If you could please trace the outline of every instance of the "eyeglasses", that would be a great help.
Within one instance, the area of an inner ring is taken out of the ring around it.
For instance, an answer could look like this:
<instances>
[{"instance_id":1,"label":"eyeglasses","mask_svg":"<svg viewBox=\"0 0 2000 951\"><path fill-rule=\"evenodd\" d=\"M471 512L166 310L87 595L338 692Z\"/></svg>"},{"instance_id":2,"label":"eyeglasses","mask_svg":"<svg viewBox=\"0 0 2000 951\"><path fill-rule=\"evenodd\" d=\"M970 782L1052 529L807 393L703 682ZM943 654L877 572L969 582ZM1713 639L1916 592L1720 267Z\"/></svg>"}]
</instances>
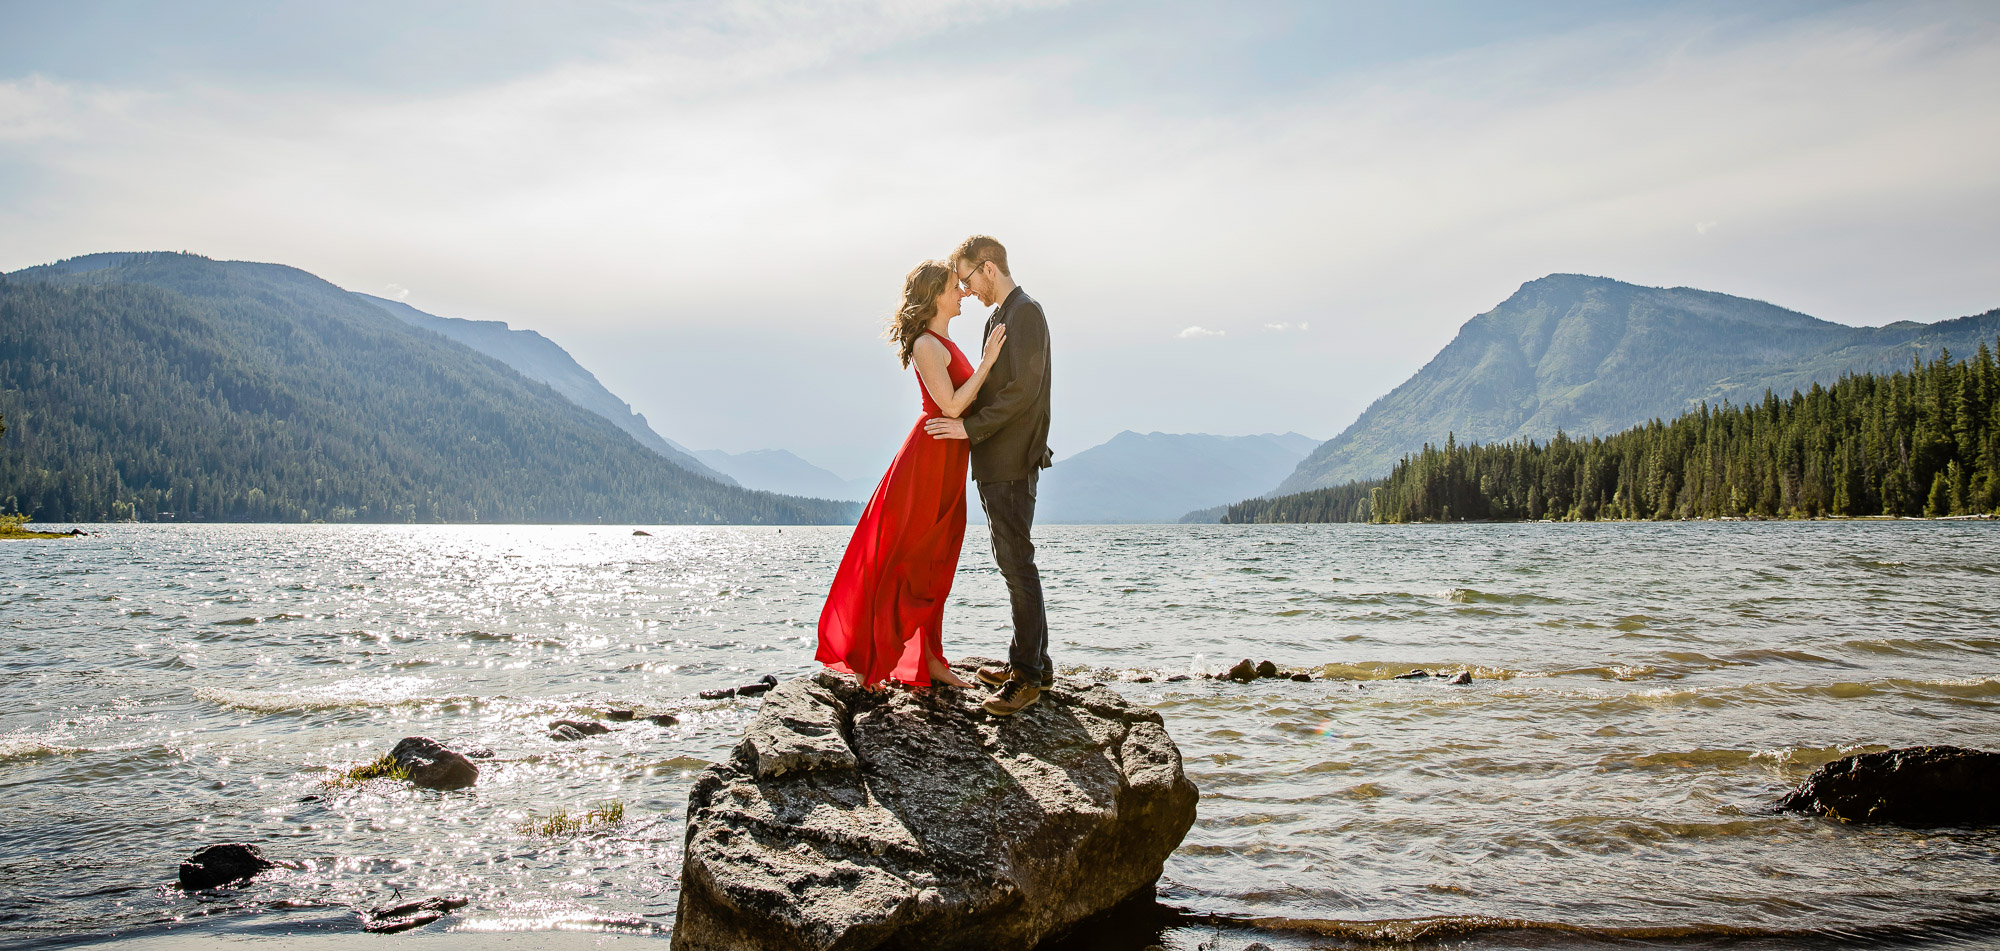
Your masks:
<instances>
[{"instance_id":1,"label":"eyeglasses","mask_svg":"<svg viewBox=\"0 0 2000 951\"><path fill-rule=\"evenodd\" d=\"M973 277L981 272L984 263L977 265L969 272L965 276L957 278L957 282L960 288L966 290L971 290L970 282Z\"/></svg>"}]
</instances>

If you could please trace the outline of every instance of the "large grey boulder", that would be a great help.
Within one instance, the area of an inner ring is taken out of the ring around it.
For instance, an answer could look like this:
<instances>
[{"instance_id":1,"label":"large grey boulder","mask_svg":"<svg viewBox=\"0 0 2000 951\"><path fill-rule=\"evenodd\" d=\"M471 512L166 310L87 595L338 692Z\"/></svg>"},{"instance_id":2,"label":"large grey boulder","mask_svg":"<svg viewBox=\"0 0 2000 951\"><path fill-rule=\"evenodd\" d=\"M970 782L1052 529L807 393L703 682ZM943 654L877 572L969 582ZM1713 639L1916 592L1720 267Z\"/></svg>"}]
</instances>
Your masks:
<instances>
[{"instance_id":1,"label":"large grey boulder","mask_svg":"<svg viewBox=\"0 0 2000 951\"><path fill-rule=\"evenodd\" d=\"M1135 895L1150 894L1166 860L1194 821L1197 793L1157 712L1130 704L1108 688L1062 679L1033 706L1010 718L993 718L977 708L982 693L954 690L866 692L848 677L824 671L777 685L729 761L706 769L690 790L686 849L673 947L678 951L859 951L863 949L1025 949Z\"/></svg>"},{"instance_id":2,"label":"large grey boulder","mask_svg":"<svg viewBox=\"0 0 2000 951\"><path fill-rule=\"evenodd\" d=\"M2000 825L2000 753L1945 746L1926 746L1850 756L1822 765L1797 789L1779 800L1779 808L1824 816L1848 823L1886 823L1917 827Z\"/></svg>"}]
</instances>

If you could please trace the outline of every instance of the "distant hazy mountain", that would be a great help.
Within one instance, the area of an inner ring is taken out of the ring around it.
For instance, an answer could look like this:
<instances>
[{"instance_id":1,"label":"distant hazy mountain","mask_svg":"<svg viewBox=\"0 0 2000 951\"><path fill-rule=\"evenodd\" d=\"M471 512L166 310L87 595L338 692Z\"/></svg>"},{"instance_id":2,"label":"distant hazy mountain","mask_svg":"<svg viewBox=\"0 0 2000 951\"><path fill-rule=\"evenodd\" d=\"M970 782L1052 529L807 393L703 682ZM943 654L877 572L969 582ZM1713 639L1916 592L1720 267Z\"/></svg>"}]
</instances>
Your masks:
<instances>
[{"instance_id":1,"label":"distant hazy mountain","mask_svg":"<svg viewBox=\"0 0 2000 951\"><path fill-rule=\"evenodd\" d=\"M1041 475L1036 523L1173 523L1192 510L1223 504L1257 493L1291 471L1317 441L1297 433L1232 436L1197 434L1138 433L1125 430L1103 444L1066 457Z\"/></svg>"},{"instance_id":2,"label":"distant hazy mountain","mask_svg":"<svg viewBox=\"0 0 2000 951\"><path fill-rule=\"evenodd\" d=\"M1767 387L1783 394L1850 373L1907 370L1913 356L1928 359L1944 347L1963 354L2000 333L2000 310L1928 325L1905 321L1881 327L1855 327L1824 321L1766 303L1688 288L1652 288L1581 275L1553 275L1527 284L1496 308L1467 322L1452 341L1410 379L1374 403L1346 430L1311 453L1269 496L1384 476L1401 456L1454 434L1460 442L1492 442L1524 438L1547 439L1560 428L1573 436L1605 436L1651 419L1673 417L1706 401L1760 399Z\"/></svg>"},{"instance_id":3,"label":"distant hazy mountain","mask_svg":"<svg viewBox=\"0 0 2000 951\"><path fill-rule=\"evenodd\" d=\"M726 485L674 464L552 388L454 340L411 325L308 273L280 265L216 261L184 253L95 254L0 276L0 411L10 426L0 444L0 504L52 521L138 520L823 523L852 520L854 505L795 498Z\"/></svg>"},{"instance_id":4,"label":"distant hazy mountain","mask_svg":"<svg viewBox=\"0 0 2000 951\"><path fill-rule=\"evenodd\" d=\"M640 414L612 393L560 346L532 330L513 330L501 321L479 321L435 316L404 303L352 291L355 296L377 306L410 325L434 331L506 364L530 379L543 382L574 403L609 420L640 443L688 470L733 486L738 483L725 474L702 464L687 450L657 434Z\"/></svg>"},{"instance_id":5,"label":"distant hazy mountain","mask_svg":"<svg viewBox=\"0 0 2000 951\"><path fill-rule=\"evenodd\" d=\"M750 488L812 498L865 501L873 491L875 479L846 480L832 472L816 466L785 450L767 449L733 454L717 450L695 450L693 455L711 468L733 477L738 483Z\"/></svg>"}]
</instances>

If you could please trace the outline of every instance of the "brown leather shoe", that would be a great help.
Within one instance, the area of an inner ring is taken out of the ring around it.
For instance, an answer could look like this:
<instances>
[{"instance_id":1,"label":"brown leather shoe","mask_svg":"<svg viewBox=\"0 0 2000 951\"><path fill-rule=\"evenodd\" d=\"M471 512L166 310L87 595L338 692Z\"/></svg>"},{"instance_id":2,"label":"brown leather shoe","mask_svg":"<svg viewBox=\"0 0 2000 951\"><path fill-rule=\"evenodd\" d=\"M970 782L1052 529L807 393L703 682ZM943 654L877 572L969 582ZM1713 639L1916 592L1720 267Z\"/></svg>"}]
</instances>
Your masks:
<instances>
[{"instance_id":1,"label":"brown leather shoe","mask_svg":"<svg viewBox=\"0 0 2000 951\"><path fill-rule=\"evenodd\" d=\"M1000 692L984 703L983 708L990 714L996 716L1010 716L1031 705L1037 701L1042 691L1040 687L1020 680L1009 680L1001 687Z\"/></svg>"},{"instance_id":2,"label":"brown leather shoe","mask_svg":"<svg viewBox=\"0 0 2000 951\"><path fill-rule=\"evenodd\" d=\"M1013 671L1010 663L995 666L983 667L978 670L976 676L979 681L991 687L1001 687L1014 678ZM1052 671L1045 671L1039 685L1044 690L1052 688L1055 684L1055 677Z\"/></svg>"}]
</instances>

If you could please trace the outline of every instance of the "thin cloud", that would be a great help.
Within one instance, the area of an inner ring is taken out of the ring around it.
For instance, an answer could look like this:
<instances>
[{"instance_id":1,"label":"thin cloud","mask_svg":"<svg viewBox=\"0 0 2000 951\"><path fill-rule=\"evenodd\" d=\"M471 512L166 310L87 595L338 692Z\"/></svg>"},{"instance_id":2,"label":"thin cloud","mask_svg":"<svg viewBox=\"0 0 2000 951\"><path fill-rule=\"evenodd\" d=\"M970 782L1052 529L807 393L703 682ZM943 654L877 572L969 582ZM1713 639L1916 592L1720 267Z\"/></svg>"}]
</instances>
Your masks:
<instances>
[{"instance_id":1,"label":"thin cloud","mask_svg":"<svg viewBox=\"0 0 2000 951\"><path fill-rule=\"evenodd\" d=\"M1209 329L1198 326L1190 326L1179 332L1176 336L1182 339L1212 337L1226 336L1226 331Z\"/></svg>"}]
</instances>

